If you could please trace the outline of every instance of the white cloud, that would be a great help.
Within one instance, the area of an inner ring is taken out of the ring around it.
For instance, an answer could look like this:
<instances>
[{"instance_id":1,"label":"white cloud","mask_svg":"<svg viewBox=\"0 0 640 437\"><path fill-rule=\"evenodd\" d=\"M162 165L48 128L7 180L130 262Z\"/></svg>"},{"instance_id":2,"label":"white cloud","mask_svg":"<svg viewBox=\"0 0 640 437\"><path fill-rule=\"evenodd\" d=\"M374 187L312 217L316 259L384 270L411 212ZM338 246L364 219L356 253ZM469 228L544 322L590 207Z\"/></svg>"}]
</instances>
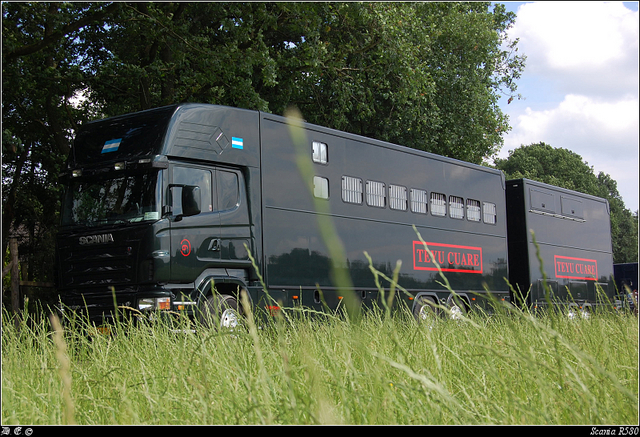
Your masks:
<instances>
[{"instance_id":1,"label":"white cloud","mask_svg":"<svg viewBox=\"0 0 640 437\"><path fill-rule=\"evenodd\" d=\"M551 109L536 111L528 108L513 121L514 129L505 142L505 149L510 150L520 146L542 141L555 147L567 148L577 153L598 171L604 171L612 175L622 173L618 165L618 160L623 160L625 168L632 172L633 177L638 178L638 167L637 162L638 150L632 146L637 143L638 133L638 99L630 99L613 102L600 102L588 97L568 94L560 104Z\"/></svg>"},{"instance_id":2,"label":"white cloud","mask_svg":"<svg viewBox=\"0 0 640 437\"><path fill-rule=\"evenodd\" d=\"M629 98L611 102L597 100L586 96L569 94L556 106L550 109L537 111L527 108L524 113L518 116L514 124L514 135L509 137L509 145L517 145L535 138L555 138L565 143L581 143L587 147L592 144L593 149L601 150L603 144L611 144L618 143L623 147L627 147L637 140L639 112L639 103L637 98Z\"/></svg>"},{"instance_id":3,"label":"white cloud","mask_svg":"<svg viewBox=\"0 0 640 437\"><path fill-rule=\"evenodd\" d=\"M554 84L572 92L579 88L589 88L591 93L601 95L637 92L638 36L638 13L625 8L622 3L582 2L542 2L525 4L518 10L518 18L511 34L520 38L520 49L528 56L527 69L536 74L540 74L552 80Z\"/></svg>"},{"instance_id":4,"label":"white cloud","mask_svg":"<svg viewBox=\"0 0 640 437\"><path fill-rule=\"evenodd\" d=\"M634 24L634 15L620 3L582 2L554 2L554 4L544 3L532 3L523 5L519 12L519 19L516 25L516 32L535 42L541 59L552 69L571 69L577 67L588 67L599 68L613 62L624 61L629 56L625 46L629 43L637 45L637 28Z\"/></svg>"},{"instance_id":5,"label":"white cloud","mask_svg":"<svg viewBox=\"0 0 640 437\"><path fill-rule=\"evenodd\" d=\"M629 10L621 3L585 2L543 2L523 4L518 10L516 22L509 37L521 39L517 47L528 57L519 90L527 99L502 108L510 117L513 130L505 138L505 144L501 156L522 145L541 142L575 151L596 170L610 174L618 183L618 188L628 208L638 210L638 137L639 133L638 64L638 12Z\"/></svg>"}]
</instances>

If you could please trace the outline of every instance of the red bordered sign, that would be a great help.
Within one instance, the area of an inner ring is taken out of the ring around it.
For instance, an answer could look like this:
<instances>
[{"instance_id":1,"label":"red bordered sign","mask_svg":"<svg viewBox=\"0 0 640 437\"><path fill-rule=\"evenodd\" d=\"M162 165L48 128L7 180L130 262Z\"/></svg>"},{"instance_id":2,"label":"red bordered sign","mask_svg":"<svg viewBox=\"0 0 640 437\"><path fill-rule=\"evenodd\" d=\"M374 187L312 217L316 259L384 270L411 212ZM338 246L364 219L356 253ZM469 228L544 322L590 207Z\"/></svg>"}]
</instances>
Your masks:
<instances>
[{"instance_id":1,"label":"red bordered sign","mask_svg":"<svg viewBox=\"0 0 640 437\"><path fill-rule=\"evenodd\" d=\"M558 278L578 279L589 280L596 280L598 276L597 261L592 259L586 259L555 255L554 257L555 275Z\"/></svg>"},{"instance_id":2,"label":"red bordered sign","mask_svg":"<svg viewBox=\"0 0 640 437\"><path fill-rule=\"evenodd\" d=\"M422 242L418 241L413 241L413 262L414 270L419 270L438 271L436 264L440 265L441 270L445 272L472 273L483 274L483 265L482 248L478 247L455 245L429 242L425 243L431 252L429 253Z\"/></svg>"}]
</instances>

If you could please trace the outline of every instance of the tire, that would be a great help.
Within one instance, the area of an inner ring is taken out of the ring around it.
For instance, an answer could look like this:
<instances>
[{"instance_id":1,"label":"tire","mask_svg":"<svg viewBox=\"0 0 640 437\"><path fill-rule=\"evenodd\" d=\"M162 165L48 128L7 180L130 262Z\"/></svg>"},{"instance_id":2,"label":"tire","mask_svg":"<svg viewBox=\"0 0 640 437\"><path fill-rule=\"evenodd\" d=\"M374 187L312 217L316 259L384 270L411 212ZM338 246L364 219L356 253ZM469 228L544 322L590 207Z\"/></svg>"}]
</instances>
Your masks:
<instances>
[{"instance_id":1,"label":"tire","mask_svg":"<svg viewBox=\"0 0 640 437\"><path fill-rule=\"evenodd\" d=\"M583 305L580 313L581 317L586 320L590 319L592 314L592 309L591 305L586 304L584 305Z\"/></svg>"},{"instance_id":2,"label":"tire","mask_svg":"<svg viewBox=\"0 0 640 437\"><path fill-rule=\"evenodd\" d=\"M241 317L237 300L234 296L228 295L217 294L213 295L208 295L202 305L199 317L202 324L210 328L221 329L227 329L232 330L239 326Z\"/></svg>"},{"instance_id":3,"label":"tire","mask_svg":"<svg viewBox=\"0 0 640 437\"><path fill-rule=\"evenodd\" d=\"M467 313L467 308L463 298L450 296L448 304L448 310L449 308L448 317L452 320L459 320L465 317Z\"/></svg>"},{"instance_id":4,"label":"tire","mask_svg":"<svg viewBox=\"0 0 640 437\"><path fill-rule=\"evenodd\" d=\"M591 315L591 306L586 306L581 308L577 306L570 306L567 312L567 318L571 320L580 318L586 320L590 319Z\"/></svg>"},{"instance_id":5,"label":"tire","mask_svg":"<svg viewBox=\"0 0 640 437\"><path fill-rule=\"evenodd\" d=\"M436 302L434 298L425 296L422 296L417 299L413 310L413 314L416 319L420 322L426 322L438 318L439 314L439 310L436 306Z\"/></svg>"}]
</instances>

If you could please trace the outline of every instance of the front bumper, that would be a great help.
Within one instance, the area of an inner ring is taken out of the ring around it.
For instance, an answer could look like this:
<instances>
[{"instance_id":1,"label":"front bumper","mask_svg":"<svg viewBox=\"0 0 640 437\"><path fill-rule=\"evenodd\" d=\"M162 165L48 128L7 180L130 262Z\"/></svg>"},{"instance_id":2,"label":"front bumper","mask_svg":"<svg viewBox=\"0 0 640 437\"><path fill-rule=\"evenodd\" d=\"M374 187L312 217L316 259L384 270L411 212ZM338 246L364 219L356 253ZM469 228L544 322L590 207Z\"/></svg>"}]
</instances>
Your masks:
<instances>
[{"instance_id":1,"label":"front bumper","mask_svg":"<svg viewBox=\"0 0 640 437\"><path fill-rule=\"evenodd\" d=\"M87 322L91 325L98 326L114 323L117 316L121 320L130 319L137 320L161 313L178 315L183 314L192 318L195 311L196 303L185 297L181 294L177 295L171 291L160 288L137 291L125 291L106 293L81 293L77 292L61 294L60 298L59 311L63 318L71 318L80 322Z\"/></svg>"}]
</instances>

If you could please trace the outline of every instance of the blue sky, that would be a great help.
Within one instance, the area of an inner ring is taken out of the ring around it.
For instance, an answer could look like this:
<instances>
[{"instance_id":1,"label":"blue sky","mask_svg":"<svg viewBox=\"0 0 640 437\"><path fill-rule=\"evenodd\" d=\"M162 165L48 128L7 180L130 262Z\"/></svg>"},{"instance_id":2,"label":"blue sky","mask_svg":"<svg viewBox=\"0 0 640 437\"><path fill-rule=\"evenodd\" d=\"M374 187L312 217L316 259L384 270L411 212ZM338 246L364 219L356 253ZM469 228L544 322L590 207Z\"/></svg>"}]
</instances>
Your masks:
<instances>
[{"instance_id":1,"label":"blue sky","mask_svg":"<svg viewBox=\"0 0 640 437\"><path fill-rule=\"evenodd\" d=\"M639 107L638 90L638 2L549 2L503 2L509 10L518 14L515 23L508 33L511 39L519 38L519 52L527 56L526 65L517 90L524 98L507 104L506 98L501 99L501 108L509 117L512 130L504 137L505 142L499 156L507 157L510 150L537 142L544 142L554 147L569 149L580 155L597 173L603 171L617 181L618 189L627 207L632 211L638 210L639 169L638 164Z\"/></svg>"}]
</instances>

